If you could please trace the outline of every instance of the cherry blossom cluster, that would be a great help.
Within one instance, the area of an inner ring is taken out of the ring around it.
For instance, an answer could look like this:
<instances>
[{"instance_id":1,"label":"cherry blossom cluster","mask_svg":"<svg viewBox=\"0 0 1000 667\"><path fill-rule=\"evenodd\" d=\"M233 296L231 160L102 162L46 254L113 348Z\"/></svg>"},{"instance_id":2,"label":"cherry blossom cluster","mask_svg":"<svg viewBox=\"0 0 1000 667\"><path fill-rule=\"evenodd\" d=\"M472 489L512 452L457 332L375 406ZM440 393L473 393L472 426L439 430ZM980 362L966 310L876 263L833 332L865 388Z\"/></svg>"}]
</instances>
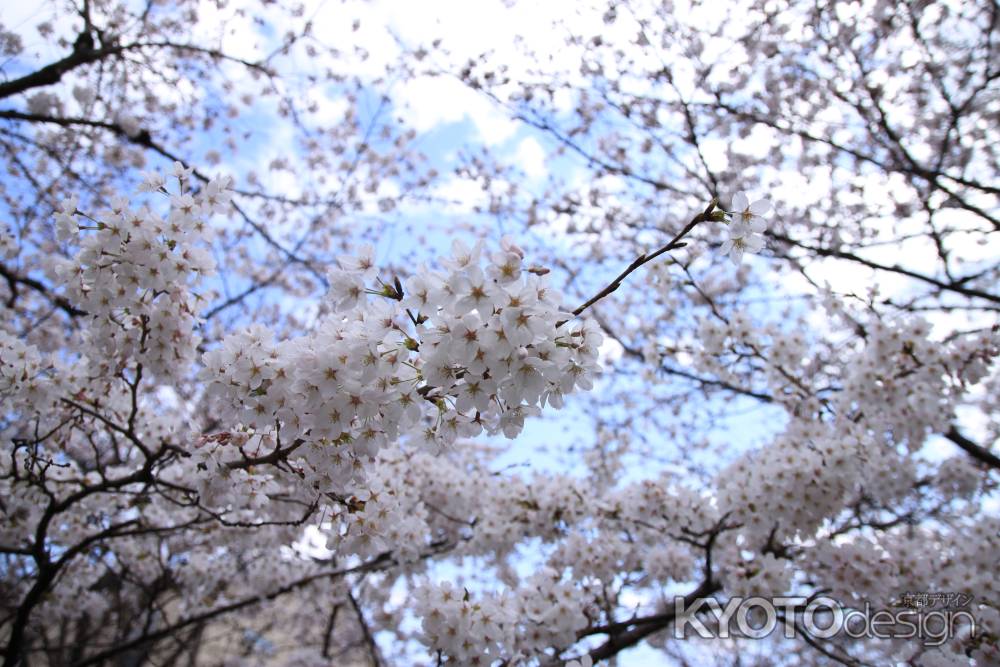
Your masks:
<instances>
[{"instance_id":1,"label":"cherry blossom cluster","mask_svg":"<svg viewBox=\"0 0 1000 667\"><path fill-rule=\"evenodd\" d=\"M141 190L160 193L169 197L170 211L165 218L149 205L133 207L125 197L114 198L109 209L92 216L80 213L75 197L64 202L55 219L59 239L80 244L73 258L57 262L52 270L66 287L67 297L91 318L84 343L87 356L114 371L127 360L135 360L156 376L167 379L187 372L195 358L199 337L194 333L202 299L192 291L197 282L214 271L214 261L205 246L208 217L226 210L231 197L228 179L215 179L196 191L191 191L191 170L175 162L174 175L178 189L170 195L160 174L147 174Z\"/></svg>"},{"instance_id":2,"label":"cherry blossom cluster","mask_svg":"<svg viewBox=\"0 0 1000 667\"><path fill-rule=\"evenodd\" d=\"M427 583L416 590L416 611L422 619L422 639L432 651L439 651L457 664L489 664L498 659L512 659L519 663L541 655L551 647L569 647L577 641L577 632L588 625L588 618L583 612L587 605L584 593L570 581L564 581L560 573L548 568L544 568L527 579L511 594L492 594L474 595L467 590L459 591L448 581L437 584Z\"/></svg>"},{"instance_id":3,"label":"cherry blossom cluster","mask_svg":"<svg viewBox=\"0 0 1000 667\"><path fill-rule=\"evenodd\" d=\"M490 593L457 588L449 583L419 586L412 609L422 621L421 642L456 664L485 664L498 659L525 661L576 646L575 639L601 616L594 604L605 590L633 572L642 573L640 592L670 586L702 576L704 552L696 545L719 524L727 527L714 541L713 573L728 595L760 595L801 594L801 583L792 575L797 568L810 572L813 589L823 589L849 606L865 599L889 606L904 591L955 587L956 573L989 568L989 539L949 547L938 562L919 557L918 543L931 537L886 536L879 544L857 535L836 540L818 539L846 505L864 497L874 502L901 503L915 483L912 472L884 490L877 485L897 473L901 460L882 454L873 440L837 451L834 433L804 429L809 423L799 420L780 446L746 458L773 475L774 485L765 478L731 468L718 500L685 489L668 476L629 484L598 495L582 480L559 476L524 479L517 476L498 476L447 457L389 448L380 453L377 471L393 488L378 488L369 496L360 490L345 503L344 517L362 513L377 525L380 506L399 516L416 515L425 526L423 535L416 527L409 537L426 549L431 536L460 540L456 555L495 555L532 536L554 547L534 575L504 575L509 588ZM808 489L815 479L819 490L836 497L825 503L818 493L803 501L820 507L807 515L782 510L781 503L793 505L790 494ZM759 496L726 501L727 488L757 485ZM957 589L979 588L983 601L995 599L989 585L977 579ZM350 553L350 541L333 538L328 546ZM807 442L803 449L816 457L799 456L795 442ZM806 467L806 477L793 475L798 464ZM860 464L844 466L840 460L857 458ZM785 473L773 462L788 459ZM496 532L499 524L508 528L501 540ZM378 545L397 553L390 540ZM941 470L960 467L946 461ZM798 481L783 487L786 476Z\"/></svg>"},{"instance_id":4,"label":"cherry blossom cluster","mask_svg":"<svg viewBox=\"0 0 1000 667\"><path fill-rule=\"evenodd\" d=\"M544 653L550 647L566 648L573 645L577 639L577 632L589 625L589 619L585 614L590 596L572 580L565 580L559 571L549 568L544 568L524 581L517 591L517 600L521 624L517 638L517 646L522 655L536 655Z\"/></svg>"},{"instance_id":5,"label":"cherry blossom cluster","mask_svg":"<svg viewBox=\"0 0 1000 667\"><path fill-rule=\"evenodd\" d=\"M488 257L480 244L470 249L456 241L453 257L441 261L447 273L422 269L403 285L396 281L376 281L372 248L365 248L359 257L343 257L331 275L331 301L336 313L325 316L309 335L277 342L268 328L256 325L232 335L205 355L203 376L223 423L239 424L253 433L273 432L277 443L314 443L311 452L327 451L340 486L351 478L354 460L369 458L407 432L417 430L434 450L485 431L515 438L529 415L538 414L543 406L562 407L565 394L592 387L602 337L595 325L576 319L562 307L558 293L549 287L541 270L524 268L521 249L508 242ZM322 475L330 466L321 464Z\"/></svg>"},{"instance_id":6,"label":"cherry blossom cluster","mask_svg":"<svg viewBox=\"0 0 1000 667\"><path fill-rule=\"evenodd\" d=\"M432 650L441 652L460 665L480 664L485 665L510 657L512 651L517 615L517 610L511 597L486 595L474 597L466 590L458 590L448 581L436 585L430 584L418 588L415 592L414 610L422 620L422 639Z\"/></svg>"},{"instance_id":7,"label":"cherry blossom cluster","mask_svg":"<svg viewBox=\"0 0 1000 667\"><path fill-rule=\"evenodd\" d=\"M691 574L693 561L690 551L684 544L663 537L703 534L718 522L718 514L706 497L680 486L671 478L638 481L595 497L590 481L567 475L539 475L526 478L518 475L496 475L473 464L472 460L390 448L382 451L376 465L368 468L392 486L393 494L406 514L423 520L435 535L447 534L458 541L458 552L467 555L507 553L528 535L557 545L546 558L547 565L556 572L570 571L576 580L597 579L610 582L621 572L646 567L647 560L663 561L657 579L682 581ZM625 529L631 537L624 541Z\"/></svg>"},{"instance_id":8,"label":"cherry blossom cluster","mask_svg":"<svg viewBox=\"0 0 1000 667\"><path fill-rule=\"evenodd\" d=\"M895 321L874 321L866 324L865 347L848 363L840 380L842 387L836 398L838 413L860 422L875 433L891 433L895 442L904 444L914 451L920 448L930 432L946 432L954 415L955 405L968 388L984 379L992 362L1000 353L1000 333L991 330L959 336L947 341L933 340L929 323L920 318L912 317Z\"/></svg>"},{"instance_id":9,"label":"cherry blossom cluster","mask_svg":"<svg viewBox=\"0 0 1000 667\"><path fill-rule=\"evenodd\" d=\"M824 586L829 590L831 596L848 604L860 606L866 601L885 606L889 606L893 602L899 588L896 565L886 552L870 540L860 537L840 544L830 541L822 541L807 553L811 568L821 574Z\"/></svg>"},{"instance_id":10,"label":"cherry blossom cluster","mask_svg":"<svg viewBox=\"0 0 1000 667\"><path fill-rule=\"evenodd\" d=\"M731 557L728 562L723 563L722 573L727 594L734 596L770 596L783 594L789 589L793 573L792 565L789 559L776 557L773 553L755 553L752 558L735 557L735 550L726 550L725 554Z\"/></svg>"},{"instance_id":11,"label":"cherry blossom cluster","mask_svg":"<svg viewBox=\"0 0 1000 667\"><path fill-rule=\"evenodd\" d=\"M54 390L53 383L49 371L51 367L49 360L41 355L36 346L27 344L22 340L0 329L0 397L3 401L3 412L19 412L23 410L33 410L39 407L46 408L52 404Z\"/></svg>"},{"instance_id":12,"label":"cherry blossom cluster","mask_svg":"<svg viewBox=\"0 0 1000 667\"><path fill-rule=\"evenodd\" d=\"M726 319L708 318L700 322L695 349L695 367L736 388L752 392L764 389L767 395L796 414L836 417L838 429L862 438L875 433L881 438L888 437L916 452L932 432L946 432L957 405L972 387L988 377L990 366L1000 353L1000 333L988 329L956 336L944 341L935 339L927 320L913 316L884 320L840 309L835 315L848 330L863 329L864 335L851 347L812 348L802 331L788 331L780 324L757 324L743 312ZM757 384L749 386L746 379L751 370L756 370Z\"/></svg>"},{"instance_id":13,"label":"cherry blossom cluster","mask_svg":"<svg viewBox=\"0 0 1000 667\"><path fill-rule=\"evenodd\" d=\"M416 489L406 486L395 465L381 464L368 470L365 480L332 507L332 531L328 536L327 547L341 553L357 554L366 557L389 551L401 562L414 562L429 541L428 509L420 500Z\"/></svg>"},{"instance_id":14,"label":"cherry blossom cluster","mask_svg":"<svg viewBox=\"0 0 1000 667\"><path fill-rule=\"evenodd\" d=\"M869 459L866 471L885 470L874 464L879 450L873 446L867 453L865 444L832 437L825 425L812 426L796 420L773 445L741 457L721 471L717 479L720 510L742 524L744 533L752 538L751 544L760 549L773 537L780 539L810 536L826 518L837 513L854 496L865 457Z\"/></svg>"}]
</instances>

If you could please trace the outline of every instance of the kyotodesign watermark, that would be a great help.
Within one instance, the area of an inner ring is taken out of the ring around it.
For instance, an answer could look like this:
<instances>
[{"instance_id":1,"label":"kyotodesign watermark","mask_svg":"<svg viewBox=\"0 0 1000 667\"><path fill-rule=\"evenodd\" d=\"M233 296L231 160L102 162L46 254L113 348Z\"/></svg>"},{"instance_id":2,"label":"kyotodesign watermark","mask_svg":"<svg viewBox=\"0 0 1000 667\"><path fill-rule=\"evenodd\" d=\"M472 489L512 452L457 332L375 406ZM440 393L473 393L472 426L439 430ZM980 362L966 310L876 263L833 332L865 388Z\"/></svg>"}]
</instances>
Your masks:
<instances>
[{"instance_id":1,"label":"kyotodesign watermark","mask_svg":"<svg viewBox=\"0 0 1000 667\"><path fill-rule=\"evenodd\" d=\"M971 600L968 595L916 593L909 601L904 595L902 604L891 609L875 608L869 603L856 607L847 606L830 597L732 597L723 605L713 597L690 600L682 596L675 598L674 637L680 639L695 636L703 638L765 638L780 630L785 638L791 639L804 633L816 639L828 639L838 636L879 639L915 639L927 646L939 646L959 634L973 637L977 635L976 619L966 607Z\"/></svg>"}]
</instances>

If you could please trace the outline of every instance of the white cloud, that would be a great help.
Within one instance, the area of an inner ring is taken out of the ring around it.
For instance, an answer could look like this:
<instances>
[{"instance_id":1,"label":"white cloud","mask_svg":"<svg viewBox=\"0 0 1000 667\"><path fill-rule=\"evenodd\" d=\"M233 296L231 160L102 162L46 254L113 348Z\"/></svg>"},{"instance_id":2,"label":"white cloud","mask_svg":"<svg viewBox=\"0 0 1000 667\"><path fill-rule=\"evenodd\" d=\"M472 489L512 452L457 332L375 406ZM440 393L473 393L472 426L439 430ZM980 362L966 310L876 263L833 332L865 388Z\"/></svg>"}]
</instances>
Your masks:
<instances>
[{"instance_id":1,"label":"white cloud","mask_svg":"<svg viewBox=\"0 0 1000 667\"><path fill-rule=\"evenodd\" d=\"M476 205L485 206L488 202L483 190L478 183L452 176L440 182L433 190L432 195L434 199L445 202L442 212L462 214L471 214Z\"/></svg>"},{"instance_id":2,"label":"white cloud","mask_svg":"<svg viewBox=\"0 0 1000 667\"><path fill-rule=\"evenodd\" d=\"M459 122L467 118L474 124L480 141L487 145L495 145L503 143L517 131L517 125L487 99L456 79L444 76L423 76L402 82L393 89L392 96L397 105L405 109L403 117L405 123L419 132L426 132L442 125Z\"/></svg>"},{"instance_id":3,"label":"white cloud","mask_svg":"<svg viewBox=\"0 0 1000 667\"><path fill-rule=\"evenodd\" d=\"M546 163L546 152L539 142L533 137L529 136L522 140L518 145L515 156L519 165L531 179L543 179L548 173L548 169Z\"/></svg>"}]
</instances>

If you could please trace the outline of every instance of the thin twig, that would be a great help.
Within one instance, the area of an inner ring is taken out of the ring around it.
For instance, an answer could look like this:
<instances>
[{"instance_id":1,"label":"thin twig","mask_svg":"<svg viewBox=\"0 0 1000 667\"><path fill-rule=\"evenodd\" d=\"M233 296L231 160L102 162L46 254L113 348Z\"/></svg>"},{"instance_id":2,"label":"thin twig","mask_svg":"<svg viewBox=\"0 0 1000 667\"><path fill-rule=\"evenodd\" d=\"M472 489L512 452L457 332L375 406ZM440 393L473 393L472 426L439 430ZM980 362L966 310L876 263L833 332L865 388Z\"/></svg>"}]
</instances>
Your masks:
<instances>
[{"instance_id":1,"label":"thin twig","mask_svg":"<svg viewBox=\"0 0 1000 667\"><path fill-rule=\"evenodd\" d=\"M668 243L657 250L648 254L644 253L640 255L627 267L607 286L584 303L572 311L574 315L578 315L597 302L616 291L630 274L649 262L670 251L683 247L687 244L681 240L699 224L713 219L713 213L718 202L714 198L706 209L690 220L685 227L672 238Z\"/></svg>"}]
</instances>

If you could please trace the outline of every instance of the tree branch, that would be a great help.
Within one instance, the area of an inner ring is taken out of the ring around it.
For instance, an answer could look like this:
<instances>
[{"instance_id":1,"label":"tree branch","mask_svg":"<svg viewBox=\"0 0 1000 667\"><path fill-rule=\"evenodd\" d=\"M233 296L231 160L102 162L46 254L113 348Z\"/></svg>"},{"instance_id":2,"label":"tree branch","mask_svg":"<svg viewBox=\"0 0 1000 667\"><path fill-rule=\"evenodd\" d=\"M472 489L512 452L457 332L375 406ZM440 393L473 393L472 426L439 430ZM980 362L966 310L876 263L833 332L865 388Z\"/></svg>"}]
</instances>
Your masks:
<instances>
[{"instance_id":1,"label":"tree branch","mask_svg":"<svg viewBox=\"0 0 1000 667\"><path fill-rule=\"evenodd\" d=\"M610 284L581 305L572 311L574 315L579 315L588 308L602 299L616 291L630 274L642 266L671 250L678 249L686 245L682 240L696 225L713 219L713 213L718 202L714 199L706 209L691 219L684 228L673 237L668 243L657 250L649 254L644 253L639 256L614 279Z\"/></svg>"},{"instance_id":2,"label":"tree branch","mask_svg":"<svg viewBox=\"0 0 1000 667\"><path fill-rule=\"evenodd\" d=\"M975 459L993 468L1000 469L1000 458L988 449L977 444L960 433L955 426L951 426L949 430L943 434L946 438L950 440Z\"/></svg>"}]
</instances>

